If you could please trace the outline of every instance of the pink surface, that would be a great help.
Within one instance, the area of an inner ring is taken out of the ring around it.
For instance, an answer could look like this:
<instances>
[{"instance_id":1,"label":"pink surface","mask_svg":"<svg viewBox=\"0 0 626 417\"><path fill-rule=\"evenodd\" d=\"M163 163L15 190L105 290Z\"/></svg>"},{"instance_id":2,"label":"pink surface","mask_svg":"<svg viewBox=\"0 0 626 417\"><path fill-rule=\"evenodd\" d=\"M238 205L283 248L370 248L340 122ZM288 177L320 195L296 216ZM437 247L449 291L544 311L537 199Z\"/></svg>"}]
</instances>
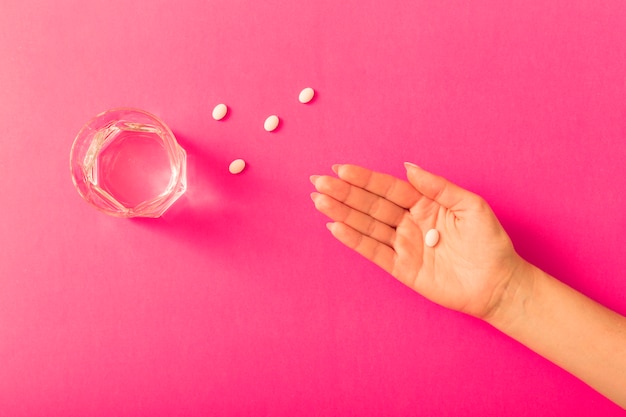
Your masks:
<instances>
[{"instance_id":1,"label":"pink surface","mask_svg":"<svg viewBox=\"0 0 626 417\"><path fill-rule=\"evenodd\" d=\"M0 416L351 415L616 416L624 413L578 380L483 323L429 303L332 239L310 200L309 174L327 173L334 162L352 162L401 176L405 159L446 176L488 198L522 255L577 289L624 314L626 310L626 215L626 4L623 0L391 1L187 1L177 2L67 1L46 3L31 0L5 3L0 14L0 201ZM68 166L70 144L83 123L99 112L117 106L135 106L157 114L167 122L189 154L189 192L160 220L125 220L104 216L82 201L71 184ZM230 106L230 117L218 123L211 118L212 107L222 101ZM281 116L282 126L273 134L263 131L263 120L272 113ZM298 92L309 85L319 93L309 106L297 102ZM250 164L239 177L228 174L228 163L242 157Z\"/></svg>"}]
</instances>

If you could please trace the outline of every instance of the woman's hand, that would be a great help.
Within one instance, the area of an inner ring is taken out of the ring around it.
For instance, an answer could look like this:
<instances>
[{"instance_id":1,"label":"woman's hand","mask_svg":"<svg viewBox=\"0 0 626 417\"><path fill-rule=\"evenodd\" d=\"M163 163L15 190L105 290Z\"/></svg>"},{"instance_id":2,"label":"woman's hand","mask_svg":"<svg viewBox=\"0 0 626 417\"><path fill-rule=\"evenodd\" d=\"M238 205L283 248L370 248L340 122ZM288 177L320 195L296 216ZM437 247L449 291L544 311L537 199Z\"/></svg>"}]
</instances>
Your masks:
<instances>
[{"instance_id":1,"label":"woman's hand","mask_svg":"<svg viewBox=\"0 0 626 417\"><path fill-rule=\"evenodd\" d=\"M488 205L482 198L412 164L406 163L408 182L354 165L336 165L332 168L338 177L313 175L311 180L318 192L311 195L317 209L334 221L327 226L335 238L381 267L403 283L434 302L446 307L485 319L495 312L504 293L514 279L516 270L524 267L525 263L516 253L509 238ZM432 248L424 246L424 235L431 228L438 229L440 236L438 244Z\"/></svg>"},{"instance_id":2,"label":"woman's hand","mask_svg":"<svg viewBox=\"0 0 626 417\"><path fill-rule=\"evenodd\" d=\"M378 265L405 284L436 303L481 318L574 375L626 409L626 318L588 298L525 261L515 252L511 242L490 208L482 198L412 164L406 164L408 182L352 165L335 165L333 169L339 178L328 176L312 176L311 180L319 192L311 194L317 209L333 219L328 228L338 240ZM424 246L424 235L431 228L438 229L440 236L438 244L433 247Z\"/></svg>"}]
</instances>

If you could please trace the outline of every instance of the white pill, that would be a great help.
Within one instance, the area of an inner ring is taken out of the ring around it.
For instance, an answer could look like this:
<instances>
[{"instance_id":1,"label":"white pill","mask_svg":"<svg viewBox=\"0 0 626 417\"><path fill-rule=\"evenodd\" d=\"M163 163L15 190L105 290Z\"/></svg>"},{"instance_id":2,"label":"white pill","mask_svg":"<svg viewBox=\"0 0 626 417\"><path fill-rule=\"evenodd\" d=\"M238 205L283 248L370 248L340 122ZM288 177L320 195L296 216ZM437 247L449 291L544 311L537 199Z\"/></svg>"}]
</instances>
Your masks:
<instances>
[{"instance_id":1,"label":"white pill","mask_svg":"<svg viewBox=\"0 0 626 417\"><path fill-rule=\"evenodd\" d=\"M269 132L270 132L276 129L279 123L279 118L275 115L271 115L265 120L264 125L264 129Z\"/></svg>"},{"instance_id":2,"label":"white pill","mask_svg":"<svg viewBox=\"0 0 626 417\"><path fill-rule=\"evenodd\" d=\"M228 110L226 105L224 104L219 104L213 109L212 113L212 117L216 120L220 120L224 118L225 117Z\"/></svg>"},{"instance_id":3,"label":"white pill","mask_svg":"<svg viewBox=\"0 0 626 417\"><path fill-rule=\"evenodd\" d=\"M439 238L439 234L438 230L434 229L429 229L425 235L425 245L428 247L434 247L438 242Z\"/></svg>"},{"instance_id":4,"label":"white pill","mask_svg":"<svg viewBox=\"0 0 626 417\"><path fill-rule=\"evenodd\" d=\"M242 159L237 159L233 161L232 161L229 166L229 172L232 174L237 174L241 173L244 169L246 165L245 161Z\"/></svg>"},{"instance_id":5,"label":"white pill","mask_svg":"<svg viewBox=\"0 0 626 417\"><path fill-rule=\"evenodd\" d=\"M309 87L307 87L300 92L299 97L299 102L305 104L309 102L313 99L315 93L313 89Z\"/></svg>"}]
</instances>

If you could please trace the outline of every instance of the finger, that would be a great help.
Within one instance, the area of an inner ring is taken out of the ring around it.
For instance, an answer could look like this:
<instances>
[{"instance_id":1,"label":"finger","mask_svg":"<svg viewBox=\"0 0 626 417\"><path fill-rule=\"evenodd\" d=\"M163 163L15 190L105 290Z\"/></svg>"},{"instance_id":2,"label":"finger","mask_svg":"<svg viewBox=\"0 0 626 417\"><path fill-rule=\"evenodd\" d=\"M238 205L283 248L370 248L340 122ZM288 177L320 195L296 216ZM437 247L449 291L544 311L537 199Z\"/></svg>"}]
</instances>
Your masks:
<instances>
[{"instance_id":1,"label":"finger","mask_svg":"<svg viewBox=\"0 0 626 417\"><path fill-rule=\"evenodd\" d=\"M341 222L361 233L389 246L393 246L395 234L395 229L359 211L353 209L327 195L312 192L311 197L315 204L316 209L336 222Z\"/></svg>"},{"instance_id":2,"label":"finger","mask_svg":"<svg viewBox=\"0 0 626 417\"><path fill-rule=\"evenodd\" d=\"M377 265L389 273L392 273L396 255L394 250L390 247L376 240L364 235L341 222L329 223L327 226L335 238L351 249L352 249Z\"/></svg>"},{"instance_id":3,"label":"finger","mask_svg":"<svg viewBox=\"0 0 626 417\"><path fill-rule=\"evenodd\" d=\"M370 192L386 199L403 208L408 208L414 205L421 195L408 183L390 175L377 172L358 166L349 164L333 165L333 169L341 179L357 187L362 188Z\"/></svg>"},{"instance_id":4,"label":"finger","mask_svg":"<svg viewBox=\"0 0 626 417\"><path fill-rule=\"evenodd\" d=\"M311 181L320 193L325 194L346 205L388 225L394 227L398 225L404 215L406 210L386 199L363 189L357 186L352 185L340 179L329 176L312 176Z\"/></svg>"},{"instance_id":5,"label":"finger","mask_svg":"<svg viewBox=\"0 0 626 417\"><path fill-rule=\"evenodd\" d=\"M411 163L405 163L405 167L407 171L407 178L412 186L426 197L438 203L445 208L452 210L464 209L469 203L473 201L476 195L456 185L442 177L431 173Z\"/></svg>"}]
</instances>

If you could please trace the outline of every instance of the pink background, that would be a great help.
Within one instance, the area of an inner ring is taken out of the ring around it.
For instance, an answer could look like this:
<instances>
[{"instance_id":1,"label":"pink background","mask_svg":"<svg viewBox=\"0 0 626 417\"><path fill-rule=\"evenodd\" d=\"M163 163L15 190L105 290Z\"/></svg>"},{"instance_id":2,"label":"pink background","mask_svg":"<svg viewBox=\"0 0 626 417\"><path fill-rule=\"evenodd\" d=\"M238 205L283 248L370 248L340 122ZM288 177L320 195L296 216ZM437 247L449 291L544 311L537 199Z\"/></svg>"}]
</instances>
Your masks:
<instances>
[{"instance_id":1,"label":"pink background","mask_svg":"<svg viewBox=\"0 0 626 417\"><path fill-rule=\"evenodd\" d=\"M509 0L179 1L62 0L55 2L3 1L0 18L0 416L49 416L348 415L617 416L623 411L578 380L482 322L432 304L333 240L309 198L311 174L329 173L332 163L352 162L403 177L402 161L413 161L483 195L490 202L522 255L582 292L624 314L626 310L626 214L626 3L622 0ZM122 220L101 214L84 203L72 186L67 163L71 144L82 124L99 112L117 106L134 106L153 112L168 123L189 155L189 192L159 220ZM217 123L211 117L212 107L222 101L231 108L229 119ZM284 123L271 135L262 129L264 119L275 112ZM298 92L309 85L319 93L309 106L297 103ZM237 157L250 163L243 175L230 176L227 165Z\"/></svg>"}]
</instances>

